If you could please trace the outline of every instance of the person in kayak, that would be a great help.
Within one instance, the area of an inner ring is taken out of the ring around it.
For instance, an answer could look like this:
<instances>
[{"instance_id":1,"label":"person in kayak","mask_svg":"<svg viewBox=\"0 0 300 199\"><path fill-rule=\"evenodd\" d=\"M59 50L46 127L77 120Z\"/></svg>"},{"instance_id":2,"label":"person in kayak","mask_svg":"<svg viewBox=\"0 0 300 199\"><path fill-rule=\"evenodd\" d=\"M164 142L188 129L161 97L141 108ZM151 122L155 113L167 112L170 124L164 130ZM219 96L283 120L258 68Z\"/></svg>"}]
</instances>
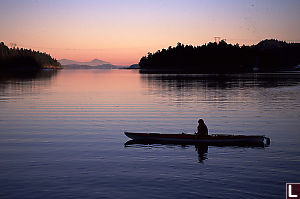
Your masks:
<instances>
[{"instance_id":1,"label":"person in kayak","mask_svg":"<svg viewBox=\"0 0 300 199\"><path fill-rule=\"evenodd\" d=\"M206 125L203 120L204 119L199 119L198 122L197 132L196 135L199 136L208 136L208 129Z\"/></svg>"}]
</instances>

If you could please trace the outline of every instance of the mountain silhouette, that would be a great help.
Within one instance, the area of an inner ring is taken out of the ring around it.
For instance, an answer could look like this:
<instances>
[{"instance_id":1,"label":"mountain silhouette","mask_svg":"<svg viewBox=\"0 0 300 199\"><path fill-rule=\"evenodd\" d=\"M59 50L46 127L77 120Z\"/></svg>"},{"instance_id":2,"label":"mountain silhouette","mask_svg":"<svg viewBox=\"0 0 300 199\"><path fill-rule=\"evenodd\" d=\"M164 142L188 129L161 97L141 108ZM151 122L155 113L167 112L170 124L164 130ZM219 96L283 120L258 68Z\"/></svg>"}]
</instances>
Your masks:
<instances>
[{"instance_id":1,"label":"mountain silhouette","mask_svg":"<svg viewBox=\"0 0 300 199\"><path fill-rule=\"evenodd\" d=\"M88 62L82 62L66 59L61 59L57 61L60 63L62 64L60 65L80 65L91 66L95 66L110 64L109 62L103 61L98 59L94 59Z\"/></svg>"}]
</instances>

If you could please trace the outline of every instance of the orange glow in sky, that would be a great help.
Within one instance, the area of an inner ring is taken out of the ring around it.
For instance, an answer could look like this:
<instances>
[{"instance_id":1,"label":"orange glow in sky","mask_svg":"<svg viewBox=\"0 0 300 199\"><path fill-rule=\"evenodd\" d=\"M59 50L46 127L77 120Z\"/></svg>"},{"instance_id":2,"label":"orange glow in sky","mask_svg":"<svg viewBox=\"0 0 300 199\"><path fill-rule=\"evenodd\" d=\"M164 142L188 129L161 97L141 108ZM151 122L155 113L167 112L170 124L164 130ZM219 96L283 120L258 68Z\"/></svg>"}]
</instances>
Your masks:
<instances>
[{"instance_id":1,"label":"orange glow in sky","mask_svg":"<svg viewBox=\"0 0 300 199\"><path fill-rule=\"evenodd\" d=\"M230 0L226 1L220 0L187 0L183 1L177 0L154 0L150 1L142 0L57 0L49 1L27 0L2 0L0 8L0 23L1 27L0 40L9 45L12 41L20 47L29 48L49 53L57 59L70 59L78 61L89 61L95 58L119 65L127 65L138 63L140 58L148 53L170 46L174 46L179 42L184 44L199 45L209 42L214 41L214 36L219 36L229 43L250 44L255 44L264 39L271 38L294 42L300 42L300 28L299 24L300 14L300 0Z\"/></svg>"}]
</instances>

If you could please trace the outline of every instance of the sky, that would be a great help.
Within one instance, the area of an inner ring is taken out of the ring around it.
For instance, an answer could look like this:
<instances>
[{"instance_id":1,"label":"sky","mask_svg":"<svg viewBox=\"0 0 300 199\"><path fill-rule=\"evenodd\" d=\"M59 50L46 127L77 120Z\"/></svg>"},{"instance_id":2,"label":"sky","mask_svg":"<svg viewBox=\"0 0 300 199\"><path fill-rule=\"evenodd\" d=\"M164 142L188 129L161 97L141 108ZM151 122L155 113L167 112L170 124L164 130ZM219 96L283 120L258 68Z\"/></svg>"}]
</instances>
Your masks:
<instances>
[{"instance_id":1,"label":"sky","mask_svg":"<svg viewBox=\"0 0 300 199\"><path fill-rule=\"evenodd\" d=\"M0 40L9 46L14 42L18 47L29 48L49 53L55 59L70 59L78 61L89 61L96 58L118 65L128 65L138 63L141 57L157 50L171 46L176 46L177 42L192 45L201 45L214 41L214 37L218 36L233 44L239 43L248 45L255 44L264 39L273 38L290 42L300 42L300 0L294 0L160 0L0 0Z\"/></svg>"}]
</instances>

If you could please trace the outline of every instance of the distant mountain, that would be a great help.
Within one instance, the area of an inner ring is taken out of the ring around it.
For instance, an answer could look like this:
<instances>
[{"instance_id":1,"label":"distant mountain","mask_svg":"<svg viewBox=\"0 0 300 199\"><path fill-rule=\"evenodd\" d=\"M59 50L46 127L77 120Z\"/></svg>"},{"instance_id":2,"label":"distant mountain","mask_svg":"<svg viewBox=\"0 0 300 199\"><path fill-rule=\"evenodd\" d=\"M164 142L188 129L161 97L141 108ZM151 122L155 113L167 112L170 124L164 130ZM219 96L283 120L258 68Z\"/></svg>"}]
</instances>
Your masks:
<instances>
[{"instance_id":1,"label":"distant mountain","mask_svg":"<svg viewBox=\"0 0 300 199\"><path fill-rule=\"evenodd\" d=\"M65 69L118 69L127 68L127 66L115 65L110 64L112 63L107 62L97 59L93 59L92 61L88 62L82 62L71 60L66 59L62 59L58 61L63 67Z\"/></svg>"},{"instance_id":2,"label":"distant mountain","mask_svg":"<svg viewBox=\"0 0 300 199\"><path fill-rule=\"evenodd\" d=\"M63 65L63 68L66 69L113 69L118 68L118 67L111 64L104 64L95 66L85 65L71 64L69 65Z\"/></svg>"},{"instance_id":3,"label":"distant mountain","mask_svg":"<svg viewBox=\"0 0 300 199\"><path fill-rule=\"evenodd\" d=\"M88 62L82 62L71 60L66 59L65 59L58 60L59 63L64 66L67 65L79 65L92 66L96 66L110 64L109 62L104 61L97 59L93 59L92 61Z\"/></svg>"}]
</instances>

